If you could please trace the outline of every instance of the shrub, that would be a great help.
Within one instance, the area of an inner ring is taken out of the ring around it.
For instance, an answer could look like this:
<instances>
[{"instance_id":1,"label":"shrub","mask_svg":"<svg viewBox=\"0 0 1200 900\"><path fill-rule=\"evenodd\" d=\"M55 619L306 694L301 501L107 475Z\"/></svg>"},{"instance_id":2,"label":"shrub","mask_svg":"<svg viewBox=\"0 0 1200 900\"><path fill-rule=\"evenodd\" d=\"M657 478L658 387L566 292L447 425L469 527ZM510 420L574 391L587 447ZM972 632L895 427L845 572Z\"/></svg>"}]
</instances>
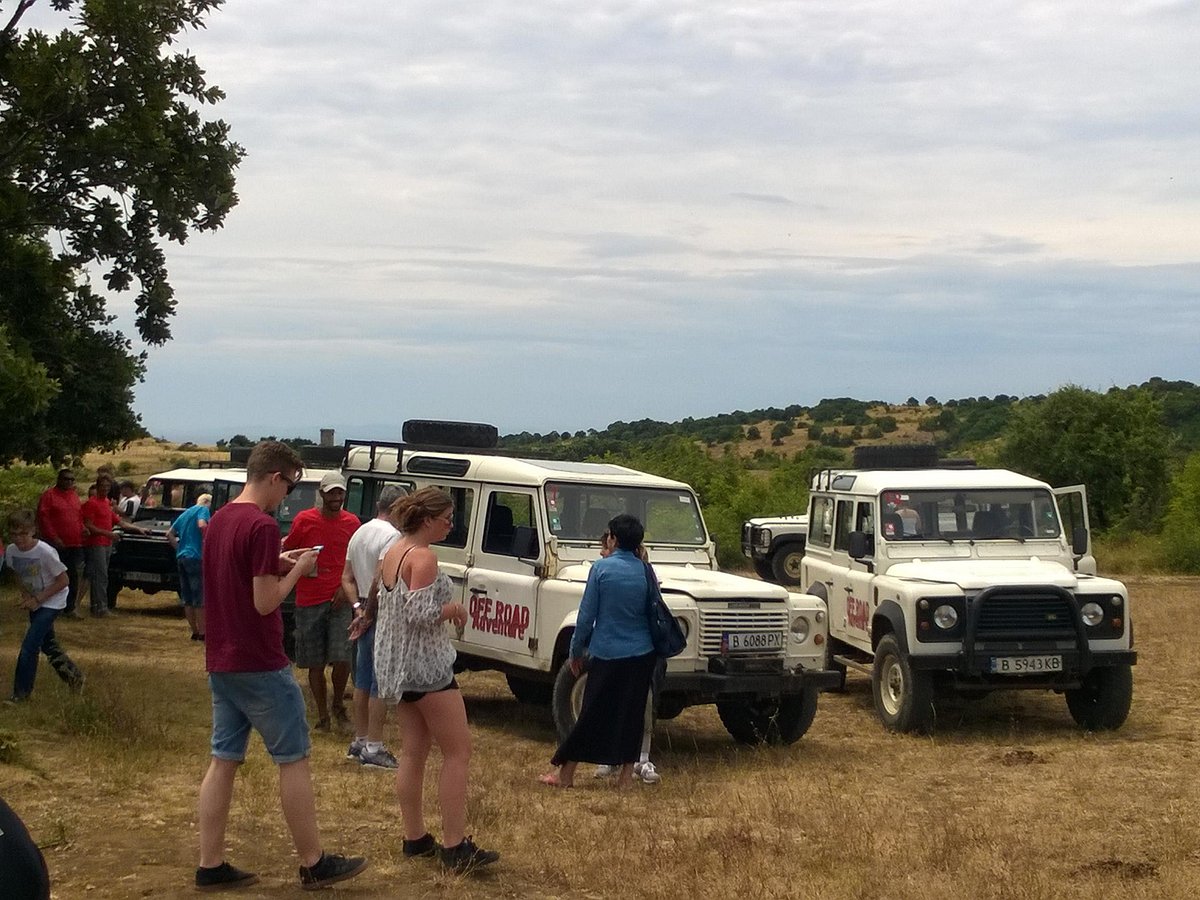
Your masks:
<instances>
[{"instance_id":1,"label":"shrub","mask_svg":"<svg viewBox=\"0 0 1200 900\"><path fill-rule=\"evenodd\" d=\"M1175 572L1200 573L1200 451L1189 455L1183 468L1172 481L1170 498L1162 532L1163 550L1166 563Z\"/></svg>"}]
</instances>

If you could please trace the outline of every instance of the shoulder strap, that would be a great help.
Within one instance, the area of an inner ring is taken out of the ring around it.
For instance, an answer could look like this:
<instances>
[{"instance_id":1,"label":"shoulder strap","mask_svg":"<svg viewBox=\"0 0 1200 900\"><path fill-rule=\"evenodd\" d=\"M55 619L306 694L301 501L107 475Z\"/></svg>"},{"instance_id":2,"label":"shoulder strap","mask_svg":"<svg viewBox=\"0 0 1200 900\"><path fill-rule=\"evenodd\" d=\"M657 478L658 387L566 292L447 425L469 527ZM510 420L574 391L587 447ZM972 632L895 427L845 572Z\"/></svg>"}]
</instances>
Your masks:
<instances>
[{"instance_id":1,"label":"shoulder strap","mask_svg":"<svg viewBox=\"0 0 1200 900\"><path fill-rule=\"evenodd\" d=\"M404 561L407 556L416 546L410 546L402 555L396 567L394 580L392 589L394 590L395 586L398 585L401 579L400 571Z\"/></svg>"}]
</instances>

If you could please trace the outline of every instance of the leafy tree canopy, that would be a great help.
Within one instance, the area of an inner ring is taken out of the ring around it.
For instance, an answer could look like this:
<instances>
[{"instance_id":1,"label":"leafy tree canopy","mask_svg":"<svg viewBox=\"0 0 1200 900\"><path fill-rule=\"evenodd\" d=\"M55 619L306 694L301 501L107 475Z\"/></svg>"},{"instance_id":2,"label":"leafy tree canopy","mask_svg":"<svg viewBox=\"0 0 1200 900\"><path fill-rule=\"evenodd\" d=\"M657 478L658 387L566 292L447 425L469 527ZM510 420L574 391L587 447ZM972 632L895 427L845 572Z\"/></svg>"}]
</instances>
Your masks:
<instances>
[{"instance_id":1,"label":"leafy tree canopy","mask_svg":"<svg viewBox=\"0 0 1200 900\"><path fill-rule=\"evenodd\" d=\"M111 446L141 433L132 405L133 387L144 374L144 358L115 327L107 306L108 292L133 291L138 337L152 347L167 342L176 302L168 277L163 242L184 242L191 232L216 229L237 201L233 172L243 155L223 120L204 121L199 110L224 98L189 53L172 51L184 31L202 27L204 17L224 0L50 0L49 7L62 14L62 29L52 34L25 25L24 18L38 0L0 3L0 364L0 413L10 426L0 438L0 461L64 459L96 446ZM89 274L98 272L104 287L94 290Z\"/></svg>"},{"instance_id":2,"label":"leafy tree canopy","mask_svg":"<svg viewBox=\"0 0 1200 900\"><path fill-rule=\"evenodd\" d=\"M1005 464L1056 485L1087 484L1092 524L1101 530L1126 526L1140 531L1156 524L1163 511L1169 482L1170 433L1163 423L1161 404L1145 389L1114 390L1102 395L1074 385L1059 389L1039 402L1023 402L1012 408L999 453Z\"/></svg>"}]
</instances>

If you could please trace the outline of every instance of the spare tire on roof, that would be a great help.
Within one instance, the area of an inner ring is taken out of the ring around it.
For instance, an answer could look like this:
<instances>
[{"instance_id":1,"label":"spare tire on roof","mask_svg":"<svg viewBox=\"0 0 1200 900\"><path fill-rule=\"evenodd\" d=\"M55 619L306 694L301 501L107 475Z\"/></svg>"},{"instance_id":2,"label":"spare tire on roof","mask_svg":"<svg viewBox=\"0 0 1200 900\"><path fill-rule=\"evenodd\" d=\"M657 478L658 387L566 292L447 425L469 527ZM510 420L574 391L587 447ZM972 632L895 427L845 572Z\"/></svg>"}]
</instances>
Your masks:
<instances>
[{"instance_id":1,"label":"spare tire on roof","mask_svg":"<svg viewBox=\"0 0 1200 900\"><path fill-rule=\"evenodd\" d=\"M498 429L490 424L433 420L406 420L402 427L402 440L409 444L478 449L492 449L498 445Z\"/></svg>"},{"instance_id":2,"label":"spare tire on roof","mask_svg":"<svg viewBox=\"0 0 1200 900\"><path fill-rule=\"evenodd\" d=\"M919 444L915 445L893 445L859 446L854 449L854 467L862 469L880 468L887 469L914 468L932 468L938 466L938 451L936 446L931 444Z\"/></svg>"}]
</instances>

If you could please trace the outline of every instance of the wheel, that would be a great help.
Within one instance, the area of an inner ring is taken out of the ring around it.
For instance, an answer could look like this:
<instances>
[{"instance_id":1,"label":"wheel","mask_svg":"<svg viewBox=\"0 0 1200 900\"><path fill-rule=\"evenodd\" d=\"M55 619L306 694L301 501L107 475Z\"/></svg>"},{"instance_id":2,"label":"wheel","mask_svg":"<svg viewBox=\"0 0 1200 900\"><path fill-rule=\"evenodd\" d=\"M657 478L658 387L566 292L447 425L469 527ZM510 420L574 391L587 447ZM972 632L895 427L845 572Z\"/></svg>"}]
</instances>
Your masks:
<instances>
[{"instance_id":1,"label":"wheel","mask_svg":"<svg viewBox=\"0 0 1200 900\"><path fill-rule=\"evenodd\" d=\"M773 581L774 577L774 573L770 562L766 560L753 560L754 570L763 581Z\"/></svg>"},{"instance_id":2,"label":"wheel","mask_svg":"<svg viewBox=\"0 0 1200 900\"><path fill-rule=\"evenodd\" d=\"M786 586L796 586L800 584L801 578L801 565L804 555L804 543L794 541L779 545L771 559L772 572L776 583Z\"/></svg>"},{"instance_id":3,"label":"wheel","mask_svg":"<svg viewBox=\"0 0 1200 900\"><path fill-rule=\"evenodd\" d=\"M763 742L775 745L790 745L805 734L811 725L816 713L818 694L814 689L798 694L791 694L776 698L757 700L740 700L718 701L717 706L718 715L726 729L738 743L753 745Z\"/></svg>"},{"instance_id":4,"label":"wheel","mask_svg":"<svg viewBox=\"0 0 1200 900\"><path fill-rule=\"evenodd\" d=\"M509 674L505 676L509 689L520 703L536 705L545 705L551 702L553 695L553 684Z\"/></svg>"},{"instance_id":5,"label":"wheel","mask_svg":"<svg viewBox=\"0 0 1200 900\"><path fill-rule=\"evenodd\" d=\"M569 665L565 661L560 667L553 686L552 705L553 718L560 740L564 740L574 726L582 706L583 697L588 675L586 669L577 677L572 673Z\"/></svg>"},{"instance_id":6,"label":"wheel","mask_svg":"<svg viewBox=\"0 0 1200 900\"><path fill-rule=\"evenodd\" d=\"M875 709L881 721L890 731L899 732L923 731L930 726L932 715L933 680L930 673L913 669L907 654L901 650L895 635L887 634L880 641L876 649L872 680Z\"/></svg>"},{"instance_id":7,"label":"wheel","mask_svg":"<svg viewBox=\"0 0 1200 900\"><path fill-rule=\"evenodd\" d=\"M1131 707L1133 686L1131 665L1116 666L1094 669L1088 674L1080 688L1065 691L1066 700L1070 713L1078 725L1090 731L1114 730L1124 723Z\"/></svg>"}]
</instances>

